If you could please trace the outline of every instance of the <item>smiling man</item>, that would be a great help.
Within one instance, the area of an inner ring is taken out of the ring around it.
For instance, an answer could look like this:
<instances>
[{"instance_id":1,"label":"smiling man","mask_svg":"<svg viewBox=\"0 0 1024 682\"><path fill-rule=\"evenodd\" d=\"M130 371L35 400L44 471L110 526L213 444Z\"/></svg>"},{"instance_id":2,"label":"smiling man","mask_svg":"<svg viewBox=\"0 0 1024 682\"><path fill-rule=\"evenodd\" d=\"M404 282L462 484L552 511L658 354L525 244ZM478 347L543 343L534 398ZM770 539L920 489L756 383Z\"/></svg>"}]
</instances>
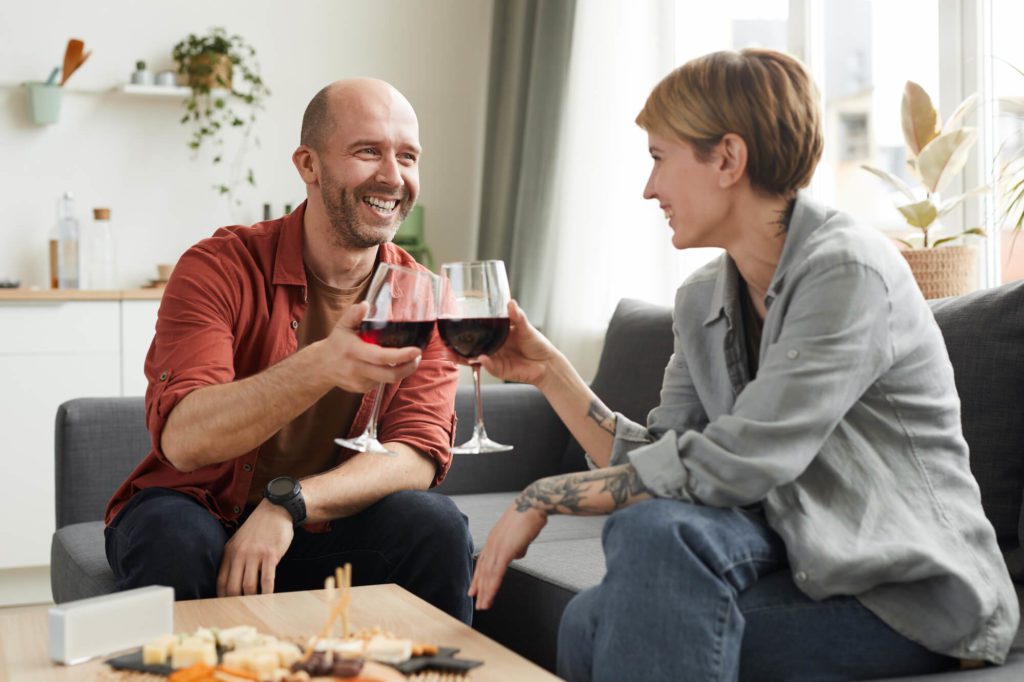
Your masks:
<instances>
[{"instance_id":1,"label":"smiling man","mask_svg":"<svg viewBox=\"0 0 1024 682\"><path fill-rule=\"evenodd\" d=\"M373 79L352 79L325 86L308 104L293 162L307 188L307 201L286 217L249 226L225 227L188 250L177 264L162 299L155 336L144 366L149 382L145 405L152 450L110 500L107 511L106 550L120 589L156 584L173 586L179 599L318 588L340 563L352 562L354 584L394 582L468 623L471 543L465 519L447 497L425 491L444 478L450 462L457 370L447 358L435 331L427 348L383 348L362 342L355 333L368 308L362 300L377 262L421 267L390 241L418 197L420 150L417 119L411 104L389 84ZM333 439L361 433L369 419L376 385L385 383L378 436L397 457L339 449Z\"/></svg>"}]
</instances>

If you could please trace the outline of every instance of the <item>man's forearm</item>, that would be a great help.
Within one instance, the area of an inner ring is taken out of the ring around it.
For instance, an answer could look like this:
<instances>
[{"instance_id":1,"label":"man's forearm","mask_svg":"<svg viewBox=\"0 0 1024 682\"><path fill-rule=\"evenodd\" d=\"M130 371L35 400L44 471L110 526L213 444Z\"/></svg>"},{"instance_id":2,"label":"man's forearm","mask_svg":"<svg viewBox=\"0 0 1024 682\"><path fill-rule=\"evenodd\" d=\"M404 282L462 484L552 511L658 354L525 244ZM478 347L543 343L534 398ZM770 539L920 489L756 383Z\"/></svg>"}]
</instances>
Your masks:
<instances>
[{"instance_id":1,"label":"man's forearm","mask_svg":"<svg viewBox=\"0 0 1024 682\"><path fill-rule=\"evenodd\" d=\"M401 490L425 490L430 486L435 474L435 462L411 447L402 443L389 442L384 444L398 456L391 456L372 453L359 453L332 470L302 480L303 495L307 506L307 520L316 523L354 515L388 495Z\"/></svg>"},{"instance_id":2,"label":"man's forearm","mask_svg":"<svg viewBox=\"0 0 1024 682\"><path fill-rule=\"evenodd\" d=\"M639 501L653 498L631 463L594 470L554 476L538 480L527 487L515 500L517 511L524 512L530 509L538 509L548 514L587 515L599 515L606 514Z\"/></svg>"},{"instance_id":3,"label":"man's forearm","mask_svg":"<svg viewBox=\"0 0 1024 682\"><path fill-rule=\"evenodd\" d=\"M173 408L161 437L162 450L170 462L181 471L191 471L205 465L226 461L256 448L309 407L331 388L331 383L324 381L318 344L312 344L282 361L253 376L226 384L203 387L190 393Z\"/></svg>"}]
</instances>

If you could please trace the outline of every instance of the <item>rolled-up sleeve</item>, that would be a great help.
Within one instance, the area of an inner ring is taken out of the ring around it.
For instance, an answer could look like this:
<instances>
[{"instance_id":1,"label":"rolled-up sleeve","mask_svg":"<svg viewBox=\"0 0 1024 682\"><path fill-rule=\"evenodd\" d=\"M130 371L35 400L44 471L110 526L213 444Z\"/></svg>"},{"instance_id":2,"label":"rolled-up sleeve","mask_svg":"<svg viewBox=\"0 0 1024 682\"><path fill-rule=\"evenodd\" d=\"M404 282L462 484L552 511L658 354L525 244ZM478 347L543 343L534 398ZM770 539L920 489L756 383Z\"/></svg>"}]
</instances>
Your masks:
<instances>
[{"instance_id":1,"label":"rolled-up sleeve","mask_svg":"<svg viewBox=\"0 0 1024 682\"><path fill-rule=\"evenodd\" d=\"M399 384L380 420L378 437L382 443L402 442L435 461L435 486L443 480L451 464L450 448L453 444L456 422L454 404L458 383L458 369L448 358L436 329L424 351L418 369Z\"/></svg>"},{"instance_id":2,"label":"rolled-up sleeve","mask_svg":"<svg viewBox=\"0 0 1024 682\"><path fill-rule=\"evenodd\" d=\"M234 359L234 325L240 289L237 282L231 283L232 270L228 268L210 251L197 246L186 252L178 262L161 300L156 327L156 332L145 362L145 372L148 383L146 398L146 416L154 453L166 462L161 445L162 433L171 412L180 401L195 389L210 385L227 383L235 379Z\"/></svg>"},{"instance_id":3,"label":"rolled-up sleeve","mask_svg":"<svg viewBox=\"0 0 1024 682\"><path fill-rule=\"evenodd\" d=\"M655 494L698 501L713 506L740 506L759 501L772 489L795 479L805 470L847 412L893 361L888 290L880 273L860 263L842 263L826 267L808 267L803 278L790 284L795 289L778 339L767 348L756 377L739 394L731 412L714 419L702 430L668 430L653 442L630 449L628 456L644 482Z\"/></svg>"}]
</instances>

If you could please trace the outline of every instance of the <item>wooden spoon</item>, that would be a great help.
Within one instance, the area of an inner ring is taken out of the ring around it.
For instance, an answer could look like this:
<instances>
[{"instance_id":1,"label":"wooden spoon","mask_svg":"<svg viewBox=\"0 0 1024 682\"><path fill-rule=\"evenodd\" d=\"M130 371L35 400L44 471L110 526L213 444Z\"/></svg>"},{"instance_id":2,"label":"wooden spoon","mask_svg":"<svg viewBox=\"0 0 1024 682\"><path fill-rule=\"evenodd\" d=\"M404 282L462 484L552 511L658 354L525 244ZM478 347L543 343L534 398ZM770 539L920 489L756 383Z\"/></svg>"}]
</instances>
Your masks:
<instances>
[{"instance_id":1,"label":"wooden spoon","mask_svg":"<svg viewBox=\"0 0 1024 682\"><path fill-rule=\"evenodd\" d=\"M65 82L79 67L81 67L92 53L91 50L82 55L80 60L75 64L73 64L70 70L64 78Z\"/></svg>"},{"instance_id":2,"label":"wooden spoon","mask_svg":"<svg viewBox=\"0 0 1024 682\"><path fill-rule=\"evenodd\" d=\"M64 56L62 77L60 85L63 86L75 69L82 63L83 59L82 55L84 47L84 42L78 39L71 38L68 42Z\"/></svg>"}]
</instances>

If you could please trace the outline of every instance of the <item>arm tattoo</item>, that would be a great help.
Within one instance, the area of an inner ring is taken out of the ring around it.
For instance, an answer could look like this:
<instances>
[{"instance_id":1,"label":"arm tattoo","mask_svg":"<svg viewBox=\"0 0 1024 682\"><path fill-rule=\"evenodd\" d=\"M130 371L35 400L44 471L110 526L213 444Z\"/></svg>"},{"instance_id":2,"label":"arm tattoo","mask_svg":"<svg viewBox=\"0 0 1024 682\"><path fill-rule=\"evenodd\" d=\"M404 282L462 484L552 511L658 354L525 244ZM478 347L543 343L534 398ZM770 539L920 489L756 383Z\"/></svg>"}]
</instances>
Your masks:
<instances>
[{"instance_id":1,"label":"arm tattoo","mask_svg":"<svg viewBox=\"0 0 1024 682\"><path fill-rule=\"evenodd\" d=\"M595 422L601 429L614 436L616 431L616 420L614 414L602 403L598 400L593 400L590 404L587 416Z\"/></svg>"},{"instance_id":2,"label":"arm tattoo","mask_svg":"<svg viewBox=\"0 0 1024 682\"><path fill-rule=\"evenodd\" d=\"M515 500L517 511L522 512L537 508L550 514L591 515L607 514L641 499L648 499L653 497L641 480L632 463L619 466L556 476L541 479L528 486Z\"/></svg>"}]
</instances>

